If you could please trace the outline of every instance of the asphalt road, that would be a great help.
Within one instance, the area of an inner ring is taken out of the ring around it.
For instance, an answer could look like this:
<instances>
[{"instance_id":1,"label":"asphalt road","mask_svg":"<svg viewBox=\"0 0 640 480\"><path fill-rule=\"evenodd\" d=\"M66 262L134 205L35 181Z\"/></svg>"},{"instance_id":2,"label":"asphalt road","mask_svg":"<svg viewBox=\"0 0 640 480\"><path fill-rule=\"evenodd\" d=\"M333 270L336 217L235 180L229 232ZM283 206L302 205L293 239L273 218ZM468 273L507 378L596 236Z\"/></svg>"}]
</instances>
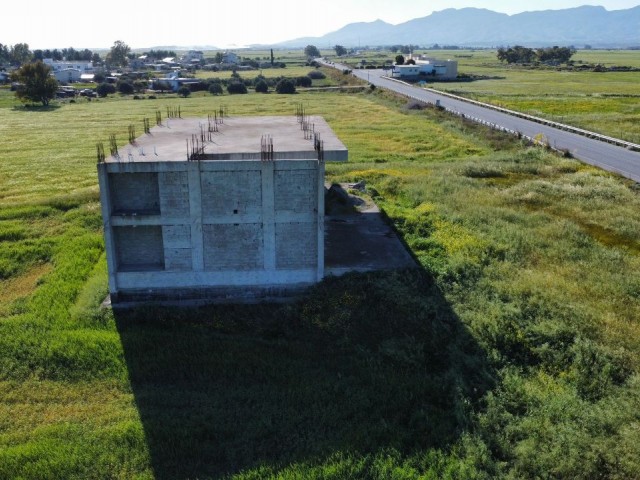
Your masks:
<instances>
[{"instance_id":1,"label":"asphalt road","mask_svg":"<svg viewBox=\"0 0 640 480\"><path fill-rule=\"evenodd\" d=\"M545 125L456 99L417 87L412 86L382 77L388 73L382 70L352 70L355 76L379 87L383 87L428 103L435 103L439 101L441 106L447 110L485 121L503 128L515 131L532 138L536 138L540 135L553 147L560 150L568 150L575 158L584 162L621 175L640 183L640 153L625 148ZM340 68L340 65L333 64L329 66Z\"/></svg>"}]
</instances>

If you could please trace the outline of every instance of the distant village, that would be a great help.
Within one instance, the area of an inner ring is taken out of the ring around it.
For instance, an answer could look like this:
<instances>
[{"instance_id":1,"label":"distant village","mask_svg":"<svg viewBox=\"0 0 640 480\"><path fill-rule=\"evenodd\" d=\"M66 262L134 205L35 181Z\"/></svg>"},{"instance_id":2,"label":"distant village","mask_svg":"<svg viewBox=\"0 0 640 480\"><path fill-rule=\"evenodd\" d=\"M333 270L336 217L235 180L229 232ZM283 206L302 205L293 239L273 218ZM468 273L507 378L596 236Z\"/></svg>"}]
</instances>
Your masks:
<instances>
[{"instance_id":1,"label":"distant village","mask_svg":"<svg viewBox=\"0 0 640 480\"><path fill-rule=\"evenodd\" d=\"M286 64L275 58L273 48L257 55L254 51L251 58L231 51L204 52L200 50L189 50L178 54L171 50L152 50L134 53L127 44L117 40L104 57L87 49L80 51L72 48L30 51L27 44L19 44L9 47L0 44L0 83L11 83L11 89L17 91L24 90L25 80L10 74L24 65L40 61L46 66L50 76L57 81L57 91L49 98L101 97L118 92L125 94L133 94L174 92L187 95L191 92L206 90L213 94L222 94L222 84L228 89L238 87L241 72L274 68L286 68ZM413 46L399 46L388 48L390 53L399 53L394 58L385 60L383 65L370 64L363 58L361 64L354 68L380 68L388 71L389 76L412 82L441 81L455 80L458 75L458 62L454 60L441 60L413 53ZM231 80L206 81L196 76L196 71L228 71L233 72ZM339 45L335 45L336 59L346 55L356 59L363 56L363 51L354 49L350 51ZM308 45L303 51L309 65L322 55L314 45ZM42 96L38 94L31 97L39 100ZM236 91L229 93L245 93L246 85L242 92ZM84 83L86 88L77 86Z\"/></svg>"},{"instance_id":2,"label":"distant village","mask_svg":"<svg viewBox=\"0 0 640 480\"><path fill-rule=\"evenodd\" d=\"M129 54L126 62L109 62L90 52L81 59L69 60L65 58L46 57L42 54L53 53L49 50L29 52L29 55L24 54L22 59L13 58L7 48L3 57L0 43L0 83L9 83L12 71L24 63L40 60L51 69L51 73L61 85L76 83L115 83L123 76L136 79L144 79L148 81L148 87L153 88L159 85L163 89L177 91L180 86L195 82L192 77L181 77L185 74L190 75L198 70L221 71L246 71L270 68L286 68L283 62L276 62L272 54L259 61L255 59L244 58L232 51L221 51L210 57L205 57L204 51L190 50L178 56L172 51L151 51L137 55ZM59 96L65 96L62 90Z\"/></svg>"}]
</instances>

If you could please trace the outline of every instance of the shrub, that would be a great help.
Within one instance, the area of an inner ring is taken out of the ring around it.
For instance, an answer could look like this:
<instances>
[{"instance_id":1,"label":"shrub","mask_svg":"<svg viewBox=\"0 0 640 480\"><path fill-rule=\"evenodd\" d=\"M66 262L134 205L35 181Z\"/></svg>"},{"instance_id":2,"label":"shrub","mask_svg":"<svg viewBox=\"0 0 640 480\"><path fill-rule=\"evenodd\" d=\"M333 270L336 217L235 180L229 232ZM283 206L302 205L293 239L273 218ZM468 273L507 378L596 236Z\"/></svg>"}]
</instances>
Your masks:
<instances>
[{"instance_id":1,"label":"shrub","mask_svg":"<svg viewBox=\"0 0 640 480\"><path fill-rule=\"evenodd\" d=\"M114 85L109 83L103 82L96 88L97 94L101 97L105 97L109 94L112 94L116 92L116 89Z\"/></svg>"},{"instance_id":2,"label":"shrub","mask_svg":"<svg viewBox=\"0 0 640 480\"><path fill-rule=\"evenodd\" d=\"M255 91L258 93L268 93L269 87L266 81L262 79L259 79L255 86Z\"/></svg>"},{"instance_id":3,"label":"shrub","mask_svg":"<svg viewBox=\"0 0 640 480\"><path fill-rule=\"evenodd\" d=\"M219 95L223 94L222 84L218 83L211 83L208 88L208 92L213 95Z\"/></svg>"},{"instance_id":4,"label":"shrub","mask_svg":"<svg viewBox=\"0 0 640 480\"><path fill-rule=\"evenodd\" d=\"M191 93L191 91L187 86L183 86L179 88L177 93L184 98L188 97Z\"/></svg>"},{"instance_id":5,"label":"shrub","mask_svg":"<svg viewBox=\"0 0 640 480\"><path fill-rule=\"evenodd\" d=\"M324 79L327 77L326 76L322 71L318 70L314 70L310 72L309 72L307 76L311 79L314 80L319 80Z\"/></svg>"},{"instance_id":6,"label":"shrub","mask_svg":"<svg viewBox=\"0 0 640 480\"><path fill-rule=\"evenodd\" d=\"M276 92L279 94L292 94L296 93L296 87L294 83L291 79L283 78L285 79L280 80L276 86Z\"/></svg>"},{"instance_id":7,"label":"shrub","mask_svg":"<svg viewBox=\"0 0 640 480\"><path fill-rule=\"evenodd\" d=\"M296 86L307 88L312 86L312 79L308 76L302 76L296 78Z\"/></svg>"},{"instance_id":8,"label":"shrub","mask_svg":"<svg viewBox=\"0 0 640 480\"><path fill-rule=\"evenodd\" d=\"M247 94L248 92L247 87L244 83L240 82L232 82L227 85L227 90L229 94Z\"/></svg>"},{"instance_id":9,"label":"shrub","mask_svg":"<svg viewBox=\"0 0 640 480\"><path fill-rule=\"evenodd\" d=\"M125 81L118 84L118 90L120 93L128 95L133 93L134 91L134 85L129 82Z\"/></svg>"}]
</instances>

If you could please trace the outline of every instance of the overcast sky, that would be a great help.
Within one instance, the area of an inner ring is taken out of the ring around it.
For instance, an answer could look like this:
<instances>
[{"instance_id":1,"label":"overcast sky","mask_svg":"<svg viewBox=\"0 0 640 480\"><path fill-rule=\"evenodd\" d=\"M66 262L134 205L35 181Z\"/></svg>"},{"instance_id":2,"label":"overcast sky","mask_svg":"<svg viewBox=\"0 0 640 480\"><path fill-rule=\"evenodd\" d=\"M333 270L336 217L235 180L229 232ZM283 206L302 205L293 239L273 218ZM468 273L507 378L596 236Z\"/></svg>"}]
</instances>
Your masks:
<instances>
[{"instance_id":1,"label":"overcast sky","mask_svg":"<svg viewBox=\"0 0 640 480\"><path fill-rule=\"evenodd\" d=\"M307 36L320 36L340 28L349 23L381 19L389 23L396 24L449 8L478 7L509 14L528 11L569 8L589 3L584 0L543 0L531 1L473 0L322 0L305 2L301 0L207 0L165 1L111 0L107 1L65 0L57 2L50 0L11 0L3 3L0 15L0 43L7 45L18 43L28 43L31 49L58 48L68 47L97 49L110 47L117 40L122 40L133 48L177 45L181 46L208 45L223 47L235 45L266 44ZM591 4L604 6L608 10L626 9L639 5L640 0L603 0Z\"/></svg>"}]
</instances>

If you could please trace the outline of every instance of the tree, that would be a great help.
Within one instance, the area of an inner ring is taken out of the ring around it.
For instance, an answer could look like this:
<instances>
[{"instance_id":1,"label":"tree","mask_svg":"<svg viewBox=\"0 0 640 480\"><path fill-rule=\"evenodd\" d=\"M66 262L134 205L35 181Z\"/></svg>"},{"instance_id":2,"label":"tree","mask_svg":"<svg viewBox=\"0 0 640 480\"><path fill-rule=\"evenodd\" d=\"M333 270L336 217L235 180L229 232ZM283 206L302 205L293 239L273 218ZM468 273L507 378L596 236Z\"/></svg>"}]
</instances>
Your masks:
<instances>
[{"instance_id":1,"label":"tree","mask_svg":"<svg viewBox=\"0 0 640 480\"><path fill-rule=\"evenodd\" d=\"M308 88L312 86L313 81L312 80L309 76L300 76L295 79L296 85L297 86L304 88Z\"/></svg>"},{"instance_id":2,"label":"tree","mask_svg":"<svg viewBox=\"0 0 640 480\"><path fill-rule=\"evenodd\" d=\"M133 84L128 81L122 81L118 83L118 91L123 94L128 95L134 93L134 88Z\"/></svg>"},{"instance_id":3,"label":"tree","mask_svg":"<svg viewBox=\"0 0 640 480\"><path fill-rule=\"evenodd\" d=\"M32 59L32 53L29 48L28 44L24 43L19 43L11 47L10 52L11 61L15 65L21 65L28 62Z\"/></svg>"},{"instance_id":4,"label":"tree","mask_svg":"<svg viewBox=\"0 0 640 480\"><path fill-rule=\"evenodd\" d=\"M340 45L336 45L334 48L337 56L342 56L346 54L347 53L347 49L344 46Z\"/></svg>"},{"instance_id":5,"label":"tree","mask_svg":"<svg viewBox=\"0 0 640 480\"><path fill-rule=\"evenodd\" d=\"M280 80L276 86L276 92L279 94L292 94L296 93L296 87L294 82L291 79L285 78Z\"/></svg>"},{"instance_id":6,"label":"tree","mask_svg":"<svg viewBox=\"0 0 640 480\"><path fill-rule=\"evenodd\" d=\"M542 48L537 50L536 54L538 61L542 62L551 63L565 63L569 62L571 58L575 53L575 49L571 47L562 47L554 46L550 48Z\"/></svg>"},{"instance_id":7,"label":"tree","mask_svg":"<svg viewBox=\"0 0 640 480\"><path fill-rule=\"evenodd\" d=\"M246 86L243 82L239 81L231 81L227 86L227 90L229 94L247 94L248 90Z\"/></svg>"},{"instance_id":8,"label":"tree","mask_svg":"<svg viewBox=\"0 0 640 480\"><path fill-rule=\"evenodd\" d=\"M404 65L405 59L403 55L398 55L395 57L395 61L396 65Z\"/></svg>"},{"instance_id":9,"label":"tree","mask_svg":"<svg viewBox=\"0 0 640 480\"><path fill-rule=\"evenodd\" d=\"M128 55L130 52L130 47L123 41L118 40L114 42L114 43L106 57L106 62L111 66L126 66L128 62Z\"/></svg>"},{"instance_id":10,"label":"tree","mask_svg":"<svg viewBox=\"0 0 640 480\"><path fill-rule=\"evenodd\" d=\"M215 83L211 83L208 88L208 92L213 95L222 95L223 91L221 83L217 82Z\"/></svg>"},{"instance_id":11,"label":"tree","mask_svg":"<svg viewBox=\"0 0 640 480\"><path fill-rule=\"evenodd\" d=\"M188 97L191 93L191 91L187 86L183 86L179 88L177 93L184 98Z\"/></svg>"},{"instance_id":12,"label":"tree","mask_svg":"<svg viewBox=\"0 0 640 480\"><path fill-rule=\"evenodd\" d=\"M536 57L536 52L532 49L521 46L516 45L507 49L503 48L499 48L497 54L497 58L501 61L505 61L510 64L515 63L530 63L534 61Z\"/></svg>"},{"instance_id":13,"label":"tree","mask_svg":"<svg viewBox=\"0 0 640 480\"><path fill-rule=\"evenodd\" d=\"M58 83L56 79L50 75L51 71L50 67L46 65L42 62L38 62L25 64L13 73L11 77L13 81L21 83L21 85L16 91L16 97L25 103L41 102L43 106L47 106L54 97L58 88Z\"/></svg>"},{"instance_id":14,"label":"tree","mask_svg":"<svg viewBox=\"0 0 640 480\"><path fill-rule=\"evenodd\" d=\"M99 96L101 97L105 97L109 94L112 94L116 92L116 88L115 85L109 83L103 82L96 87L96 91Z\"/></svg>"},{"instance_id":15,"label":"tree","mask_svg":"<svg viewBox=\"0 0 640 480\"><path fill-rule=\"evenodd\" d=\"M6 62L10 62L10 54L8 46L1 43L0 44L0 65Z\"/></svg>"},{"instance_id":16,"label":"tree","mask_svg":"<svg viewBox=\"0 0 640 480\"><path fill-rule=\"evenodd\" d=\"M316 46L312 45L307 45L304 50L305 55L308 57L313 58L320 57L321 55L319 50Z\"/></svg>"},{"instance_id":17,"label":"tree","mask_svg":"<svg viewBox=\"0 0 640 480\"><path fill-rule=\"evenodd\" d=\"M268 88L269 90L268 83L263 79L261 79L256 82L255 89L256 93L268 93Z\"/></svg>"}]
</instances>

